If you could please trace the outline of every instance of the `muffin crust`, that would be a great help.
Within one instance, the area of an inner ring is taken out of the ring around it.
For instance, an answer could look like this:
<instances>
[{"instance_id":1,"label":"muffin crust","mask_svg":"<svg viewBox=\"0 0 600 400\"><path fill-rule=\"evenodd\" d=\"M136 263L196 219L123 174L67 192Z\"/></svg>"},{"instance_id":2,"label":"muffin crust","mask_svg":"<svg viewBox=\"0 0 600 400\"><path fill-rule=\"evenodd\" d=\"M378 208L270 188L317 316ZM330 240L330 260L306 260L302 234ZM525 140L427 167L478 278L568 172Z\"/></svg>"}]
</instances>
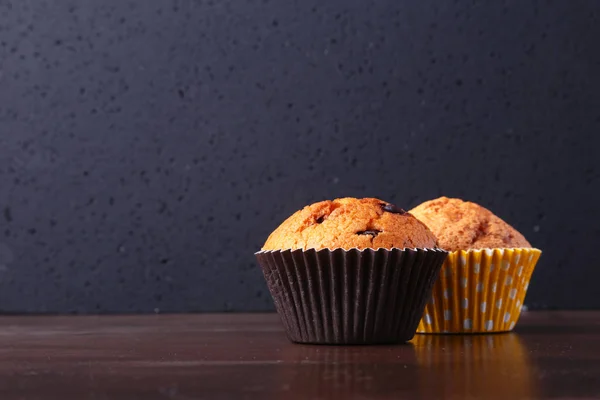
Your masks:
<instances>
[{"instance_id":1,"label":"muffin crust","mask_svg":"<svg viewBox=\"0 0 600 400\"><path fill-rule=\"evenodd\" d=\"M522 234L487 209L475 203L453 198L442 197L433 200L427 201L412 209L410 213L427 225L437 237L439 246L445 250L451 251L488 248L531 248L531 245Z\"/></svg>"},{"instance_id":2,"label":"muffin crust","mask_svg":"<svg viewBox=\"0 0 600 400\"><path fill-rule=\"evenodd\" d=\"M341 248L347 250L353 248L363 249L370 248L435 248L437 244L436 237L425 225L409 213L387 202L374 198L357 199L353 198L343 198L330 201L322 201L305 207L295 213L283 222L269 237L261 250L310 249L330 249Z\"/></svg>"}]
</instances>

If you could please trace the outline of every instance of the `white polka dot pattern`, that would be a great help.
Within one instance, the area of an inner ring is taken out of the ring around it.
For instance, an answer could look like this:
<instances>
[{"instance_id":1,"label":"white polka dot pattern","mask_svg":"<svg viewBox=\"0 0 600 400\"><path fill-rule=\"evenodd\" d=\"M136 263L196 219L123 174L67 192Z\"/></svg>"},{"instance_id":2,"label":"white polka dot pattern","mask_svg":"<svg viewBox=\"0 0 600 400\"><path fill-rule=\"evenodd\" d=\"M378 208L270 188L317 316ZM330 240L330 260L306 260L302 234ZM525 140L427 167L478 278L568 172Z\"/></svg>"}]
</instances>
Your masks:
<instances>
[{"instance_id":1,"label":"white polka dot pattern","mask_svg":"<svg viewBox=\"0 0 600 400\"><path fill-rule=\"evenodd\" d=\"M472 333L483 332L499 332L511 330L517 322L532 272L540 253L537 249L486 249L454 252L449 254L438 280L434 286L431 299L428 303L417 332L441 333L446 331L452 333L468 332Z\"/></svg>"}]
</instances>

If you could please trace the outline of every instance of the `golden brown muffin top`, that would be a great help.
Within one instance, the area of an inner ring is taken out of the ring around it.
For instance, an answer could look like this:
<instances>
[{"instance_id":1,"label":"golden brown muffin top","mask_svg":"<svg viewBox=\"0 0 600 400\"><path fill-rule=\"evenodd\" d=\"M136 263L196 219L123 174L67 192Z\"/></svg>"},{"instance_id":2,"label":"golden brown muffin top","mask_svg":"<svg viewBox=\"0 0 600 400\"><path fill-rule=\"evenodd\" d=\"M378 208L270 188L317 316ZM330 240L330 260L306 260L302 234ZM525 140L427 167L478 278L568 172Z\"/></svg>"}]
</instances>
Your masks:
<instances>
[{"instance_id":1,"label":"golden brown muffin top","mask_svg":"<svg viewBox=\"0 0 600 400\"><path fill-rule=\"evenodd\" d=\"M530 243L515 229L487 209L475 203L453 198L441 197L434 200L427 201L412 209L410 213L423 222L432 230L437 237L439 246L445 250L451 251L488 248L531 248Z\"/></svg>"},{"instance_id":2,"label":"golden brown muffin top","mask_svg":"<svg viewBox=\"0 0 600 400\"><path fill-rule=\"evenodd\" d=\"M362 250L368 248L436 248L436 239L432 232L422 223L410 214L403 210L387 202L373 198L358 199L354 198L342 198L331 201L323 201L307 206L296 212L282 223L269 237L264 245L262 250L309 249L339 248L346 249L357 248Z\"/></svg>"}]
</instances>

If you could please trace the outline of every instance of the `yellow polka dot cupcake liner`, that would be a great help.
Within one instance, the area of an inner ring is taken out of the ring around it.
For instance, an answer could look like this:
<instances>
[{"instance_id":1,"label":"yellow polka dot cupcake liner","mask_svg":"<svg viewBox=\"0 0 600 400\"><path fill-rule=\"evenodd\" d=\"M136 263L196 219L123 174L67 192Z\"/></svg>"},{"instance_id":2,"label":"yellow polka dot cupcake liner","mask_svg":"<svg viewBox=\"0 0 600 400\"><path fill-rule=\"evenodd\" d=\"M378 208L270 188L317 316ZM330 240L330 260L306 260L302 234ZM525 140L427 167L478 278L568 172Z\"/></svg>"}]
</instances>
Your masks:
<instances>
[{"instance_id":1,"label":"yellow polka dot cupcake liner","mask_svg":"<svg viewBox=\"0 0 600 400\"><path fill-rule=\"evenodd\" d=\"M424 313L416 333L486 333L511 331L518 321L523 303L533 271L541 254L541 250L526 248L516 249L496 249L464 250L451 252L446 259L437 280L434 284L431 299L426 305Z\"/></svg>"}]
</instances>

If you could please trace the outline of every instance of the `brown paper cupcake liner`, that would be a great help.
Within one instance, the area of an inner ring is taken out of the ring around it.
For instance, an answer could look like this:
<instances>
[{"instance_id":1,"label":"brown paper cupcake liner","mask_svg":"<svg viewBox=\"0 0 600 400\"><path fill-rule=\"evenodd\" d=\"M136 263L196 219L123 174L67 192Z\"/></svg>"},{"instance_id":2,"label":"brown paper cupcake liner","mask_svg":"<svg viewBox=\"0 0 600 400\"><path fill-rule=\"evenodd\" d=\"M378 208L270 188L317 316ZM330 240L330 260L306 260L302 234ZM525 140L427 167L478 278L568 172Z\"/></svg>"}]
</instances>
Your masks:
<instances>
[{"instance_id":1,"label":"brown paper cupcake liner","mask_svg":"<svg viewBox=\"0 0 600 400\"><path fill-rule=\"evenodd\" d=\"M424 314L417 333L483 333L504 332L512 330L518 321L523 303L532 274L541 253L539 249L525 248L506 249L461 250L450 253L446 259L438 278L433 287L431 300L426 305Z\"/></svg>"},{"instance_id":2,"label":"brown paper cupcake liner","mask_svg":"<svg viewBox=\"0 0 600 400\"><path fill-rule=\"evenodd\" d=\"M430 296L432 286L448 253L437 249L374 249L359 250L327 249L317 250L305 250L260 251L256 256L265 276L268 287L289 338L292 342L320 344L363 344L398 343L410 340L414 335L426 302Z\"/></svg>"}]
</instances>

